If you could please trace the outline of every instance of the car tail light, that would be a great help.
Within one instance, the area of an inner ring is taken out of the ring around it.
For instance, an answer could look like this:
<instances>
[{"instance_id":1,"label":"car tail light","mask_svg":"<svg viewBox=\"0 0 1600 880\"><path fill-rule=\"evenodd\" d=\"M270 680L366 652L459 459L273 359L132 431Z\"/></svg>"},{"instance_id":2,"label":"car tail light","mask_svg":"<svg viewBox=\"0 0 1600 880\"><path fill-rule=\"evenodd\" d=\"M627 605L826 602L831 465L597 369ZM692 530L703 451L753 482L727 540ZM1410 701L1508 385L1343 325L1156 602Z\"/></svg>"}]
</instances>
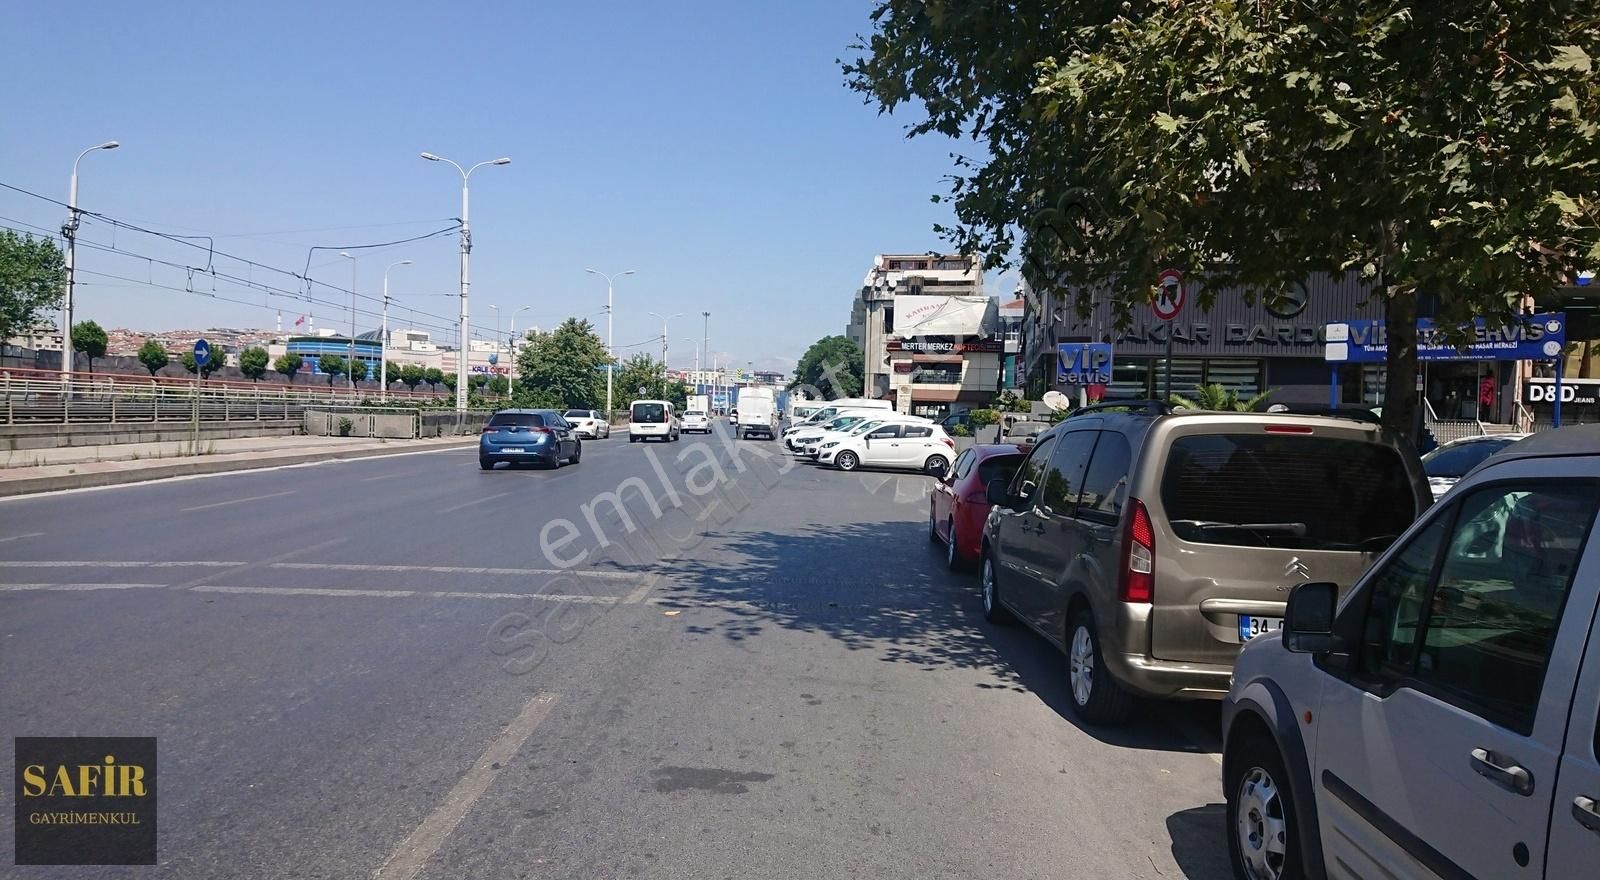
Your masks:
<instances>
[{"instance_id":1,"label":"car tail light","mask_svg":"<svg viewBox=\"0 0 1600 880\"><path fill-rule=\"evenodd\" d=\"M1309 426L1297 425L1271 424L1265 426L1266 433L1292 434L1313 434L1313 428Z\"/></svg>"},{"instance_id":2,"label":"car tail light","mask_svg":"<svg viewBox=\"0 0 1600 880\"><path fill-rule=\"evenodd\" d=\"M953 450L955 449L955 445L953 441L954 440L947 436L943 438L943 443L948 447Z\"/></svg>"},{"instance_id":3,"label":"car tail light","mask_svg":"<svg viewBox=\"0 0 1600 880\"><path fill-rule=\"evenodd\" d=\"M491 425L485 425L481 430L482 434L498 433L500 429L499 426Z\"/></svg>"},{"instance_id":4,"label":"car tail light","mask_svg":"<svg viewBox=\"0 0 1600 880\"><path fill-rule=\"evenodd\" d=\"M531 427L527 429L532 433L548 434L551 433L550 427L538 426L536 427Z\"/></svg>"},{"instance_id":5,"label":"car tail light","mask_svg":"<svg viewBox=\"0 0 1600 880\"><path fill-rule=\"evenodd\" d=\"M1139 499L1131 499L1122 549L1122 569L1120 578L1119 599L1125 602L1150 603L1153 599L1154 567L1154 534L1152 521L1144 504Z\"/></svg>"}]
</instances>

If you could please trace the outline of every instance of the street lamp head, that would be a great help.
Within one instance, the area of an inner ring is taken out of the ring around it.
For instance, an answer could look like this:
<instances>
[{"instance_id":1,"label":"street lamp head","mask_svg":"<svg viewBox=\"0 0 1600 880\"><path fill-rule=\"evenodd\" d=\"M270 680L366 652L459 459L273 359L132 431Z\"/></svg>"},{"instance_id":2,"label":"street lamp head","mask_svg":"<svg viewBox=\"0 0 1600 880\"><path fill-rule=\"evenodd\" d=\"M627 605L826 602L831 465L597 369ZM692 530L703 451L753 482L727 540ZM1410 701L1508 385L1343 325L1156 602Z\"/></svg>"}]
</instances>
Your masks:
<instances>
[{"instance_id":1,"label":"street lamp head","mask_svg":"<svg viewBox=\"0 0 1600 880\"><path fill-rule=\"evenodd\" d=\"M431 161L441 161L442 158L430 152L423 151L425 152L420 153L421 158Z\"/></svg>"},{"instance_id":2,"label":"street lamp head","mask_svg":"<svg viewBox=\"0 0 1600 880\"><path fill-rule=\"evenodd\" d=\"M584 271L590 274L602 274L597 269L591 268L586 267Z\"/></svg>"},{"instance_id":3,"label":"street lamp head","mask_svg":"<svg viewBox=\"0 0 1600 880\"><path fill-rule=\"evenodd\" d=\"M508 157L501 157L492 161L491 164L499 166L507 165L511 163L511 159Z\"/></svg>"},{"instance_id":4,"label":"street lamp head","mask_svg":"<svg viewBox=\"0 0 1600 880\"><path fill-rule=\"evenodd\" d=\"M120 143L115 140L111 140L99 145L96 149L108 150L120 147Z\"/></svg>"},{"instance_id":5,"label":"street lamp head","mask_svg":"<svg viewBox=\"0 0 1600 880\"><path fill-rule=\"evenodd\" d=\"M345 251L340 251L339 256L344 258L355 259L349 252Z\"/></svg>"},{"instance_id":6,"label":"street lamp head","mask_svg":"<svg viewBox=\"0 0 1600 880\"><path fill-rule=\"evenodd\" d=\"M618 274L624 276L636 274L636 270L627 270Z\"/></svg>"},{"instance_id":7,"label":"street lamp head","mask_svg":"<svg viewBox=\"0 0 1600 880\"><path fill-rule=\"evenodd\" d=\"M413 260L406 259L398 262L396 265L409 265L413 264Z\"/></svg>"}]
</instances>

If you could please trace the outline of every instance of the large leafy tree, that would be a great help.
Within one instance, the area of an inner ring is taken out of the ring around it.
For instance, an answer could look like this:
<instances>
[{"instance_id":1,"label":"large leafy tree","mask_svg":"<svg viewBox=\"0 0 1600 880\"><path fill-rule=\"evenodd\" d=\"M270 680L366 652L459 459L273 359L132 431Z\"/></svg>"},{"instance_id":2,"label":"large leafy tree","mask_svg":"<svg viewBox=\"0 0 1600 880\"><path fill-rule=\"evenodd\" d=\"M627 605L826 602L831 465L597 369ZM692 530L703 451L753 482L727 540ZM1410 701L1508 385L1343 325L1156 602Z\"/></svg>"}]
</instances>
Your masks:
<instances>
[{"instance_id":1,"label":"large leafy tree","mask_svg":"<svg viewBox=\"0 0 1600 880\"><path fill-rule=\"evenodd\" d=\"M792 389L808 385L830 398L853 397L860 395L863 386L864 356L860 348L844 335L826 336L812 344L798 361L794 378L788 387Z\"/></svg>"},{"instance_id":2,"label":"large leafy tree","mask_svg":"<svg viewBox=\"0 0 1600 880\"><path fill-rule=\"evenodd\" d=\"M9 338L19 331L29 329L38 324L43 312L60 307L65 278L64 260L61 252L51 240L18 234L10 230L0 230L0 341Z\"/></svg>"},{"instance_id":3,"label":"large leafy tree","mask_svg":"<svg viewBox=\"0 0 1600 880\"><path fill-rule=\"evenodd\" d=\"M577 318L568 318L550 332L529 332L518 356L515 395L519 401L537 401L546 406L587 409L603 406L605 396L605 375L602 368L610 361L604 345L589 321Z\"/></svg>"},{"instance_id":4,"label":"large leafy tree","mask_svg":"<svg viewBox=\"0 0 1600 880\"><path fill-rule=\"evenodd\" d=\"M1523 295L1543 293L1600 258L1600 82L1593 59L1600 53L1600 8L1590 0L1548 0L1510 5L1448 0L1326 0L1317 4L1025 1L1004 5L882 0L874 12L875 32L846 70L849 83L886 111L912 101L927 113L909 133L972 137L983 155L957 158L951 193L958 224L941 230L963 249L986 252L991 267L1019 261L1033 284L1088 311L1087 289L1112 300L1122 320L1150 299L1154 274L1165 265L1182 268L1208 292L1236 284L1250 297L1268 296L1311 271L1359 271L1385 303L1390 343L1385 418L1391 428L1409 432L1414 416L1418 296L1431 295L1445 321L1510 317Z\"/></svg>"},{"instance_id":5,"label":"large leafy tree","mask_svg":"<svg viewBox=\"0 0 1600 880\"><path fill-rule=\"evenodd\" d=\"M108 344L108 337L105 330L95 321L90 320L73 324L71 335L71 343L74 351L83 354L87 360L89 373L93 373L94 360L105 356Z\"/></svg>"},{"instance_id":6,"label":"large leafy tree","mask_svg":"<svg viewBox=\"0 0 1600 880\"><path fill-rule=\"evenodd\" d=\"M198 372L202 378L208 378L214 373L221 371L225 365L225 354L218 348L213 348L213 352L204 367L198 367L192 351L184 351L180 358L180 362L187 372L193 374Z\"/></svg>"},{"instance_id":7,"label":"large leafy tree","mask_svg":"<svg viewBox=\"0 0 1600 880\"><path fill-rule=\"evenodd\" d=\"M137 356L139 361L149 372L152 378L170 363L170 358L164 346L160 343L152 339L144 342L138 351Z\"/></svg>"},{"instance_id":8,"label":"large leafy tree","mask_svg":"<svg viewBox=\"0 0 1600 880\"><path fill-rule=\"evenodd\" d=\"M317 365L319 371L326 375L328 384L331 388L335 379L345 374L347 368L346 359L342 356L334 354L324 354L319 357Z\"/></svg>"},{"instance_id":9,"label":"large leafy tree","mask_svg":"<svg viewBox=\"0 0 1600 880\"><path fill-rule=\"evenodd\" d=\"M269 355L266 349L258 346L252 346L244 349L239 356L239 369L244 376L252 381L259 381L267 372L269 365Z\"/></svg>"},{"instance_id":10,"label":"large leafy tree","mask_svg":"<svg viewBox=\"0 0 1600 880\"><path fill-rule=\"evenodd\" d=\"M445 381L445 375L441 369L436 367L429 367L424 369L423 377L423 381L427 382L432 390L437 390L437 386Z\"/></svg>"},{"instance_id":11,"label":"large leafy tree","mask_svg":"<svg viewBox=\"0 0 1600 880\"><path fill-rule=\"evenodd\" d=\"M285 376L289 383L293 383L295 376L303 366L304 360L302 355L295 353L287 353L278 357L274 362L273 367L275 371Z\"/></svg>"},{"instance_id":12,"label":"large leafy tree","mask_svg":"<svg viewBox=\"0 0 1600 880\"><path fill-rule=\"evenodd\" d=\"M411 391L415 391L417 386L426 380L427 370L418 364L406 364L399 367L398 371L391 369L391 375L396 377Z\"/></svg>"},{"instance_id":13,"label":"large leafy tree","mask_svg":"<svg viewBox=\"0 0 1600 880\"><path fill-rule=\"evenodd\" d=\"M683 383L667 376L664 363L656 360L647 353L638 353L622 363L615 378L615 398L619 408L628 408L635 399L666 400L677 405L680 409L686 405L687 396Z\"/></svg>"},{"instance_id":14,"label":"large leafy tree","mask_svg":"<svg viewBox=\"0 0 1600 880\"><path fill-rule=\"evenodd\" d=\"M358 358L349 360L347 364L347 372L352 381L357 382L363 381L367 378L369 371L369 366L367 362Z\"/></svg>"}]
</instances>

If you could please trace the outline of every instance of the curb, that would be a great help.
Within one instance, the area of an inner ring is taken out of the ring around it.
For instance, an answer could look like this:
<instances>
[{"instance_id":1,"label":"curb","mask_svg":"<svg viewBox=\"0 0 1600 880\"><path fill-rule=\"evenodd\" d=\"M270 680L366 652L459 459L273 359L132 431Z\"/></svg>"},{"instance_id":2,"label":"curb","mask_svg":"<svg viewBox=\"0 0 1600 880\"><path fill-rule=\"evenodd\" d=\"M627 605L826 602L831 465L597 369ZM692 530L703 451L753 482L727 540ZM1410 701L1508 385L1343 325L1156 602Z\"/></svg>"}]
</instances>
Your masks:
<instances>
[{"instance_id":1,"label":"curb","mask_svg":"<svg viewBox=\"0 0 1600 880\"><path fill-rule=\"evenodd\" d=\"M122 471L109 471L79 474L65 474L0 481L0 498L84 488L93 488L153 481L183 476L193 476L265 469L324 461L330 462L416 453L423 450L398 448L337 452L312 452L281 456L260 460L241 460L219 461L189 460ZM457 448L450 444L434 444L433 449ZM464 441L460 447L469 448L473 441Z\"/></svg>"}]
</instances>

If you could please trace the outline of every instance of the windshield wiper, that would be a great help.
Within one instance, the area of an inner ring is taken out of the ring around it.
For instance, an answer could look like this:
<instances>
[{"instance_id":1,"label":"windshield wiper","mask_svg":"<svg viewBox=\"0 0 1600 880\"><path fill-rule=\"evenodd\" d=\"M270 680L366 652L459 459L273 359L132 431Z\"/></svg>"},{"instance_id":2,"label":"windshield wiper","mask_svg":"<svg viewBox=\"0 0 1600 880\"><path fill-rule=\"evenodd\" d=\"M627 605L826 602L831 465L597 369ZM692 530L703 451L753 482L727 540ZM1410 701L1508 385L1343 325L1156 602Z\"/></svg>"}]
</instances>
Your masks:
<instances>
[{"instance_id":1,"label":"windshield wiper","mask_svg":"<svg viewBox=\"0 0 1600 880\"><path fill-rule=\"evenodd\" d=\"M1171 520L1172 525L1180 525L1209 530L1246 531L1264 534L1270 533L1298 537L1305 537L1308 531L1307 525L1301 522L1257 523L1232 523L1198 520Z\"/></svg>"}]
</instances>

